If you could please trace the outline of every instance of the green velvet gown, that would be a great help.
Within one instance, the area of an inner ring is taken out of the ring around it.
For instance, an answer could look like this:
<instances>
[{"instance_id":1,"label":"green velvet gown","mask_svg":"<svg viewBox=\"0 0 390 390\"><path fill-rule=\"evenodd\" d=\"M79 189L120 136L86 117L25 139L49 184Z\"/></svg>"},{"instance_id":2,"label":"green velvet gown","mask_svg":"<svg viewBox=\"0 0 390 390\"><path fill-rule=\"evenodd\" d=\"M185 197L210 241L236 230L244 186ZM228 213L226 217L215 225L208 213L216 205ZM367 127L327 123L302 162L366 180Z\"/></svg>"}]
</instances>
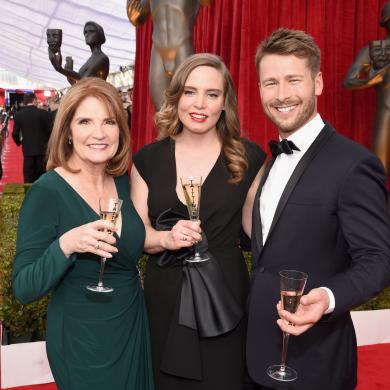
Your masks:
<instances>
[{"instance_id":1,"label":"green velvet gown","mask_svg":"<svg viewBox=\"0 0 390 390\"><path fill-rule=\"evenodd\" d=\"M97 283L100 264L100 258L91 253L73 254L70 258L66 258L59 246L59 237L72 228L97 220L99 216L94 211L63 178L54 171L49 171L36 182L27 193L20 214L16 254L13 272L13 288L15 296L25 304L51 292L48 314L46 339L48 359L59 390L153 390L152 370L150 352L149 330L142 287L136 266L137 261L142 253L145 233L143 224L131 203L127 176L114 178L118 195L124 202L122 206L122 230L119 238L116 234L118 253L111 259L107 260L103 283L114 288L113 293L95 293L87 290L85 285Z\"/></svg>"}]
</instances>

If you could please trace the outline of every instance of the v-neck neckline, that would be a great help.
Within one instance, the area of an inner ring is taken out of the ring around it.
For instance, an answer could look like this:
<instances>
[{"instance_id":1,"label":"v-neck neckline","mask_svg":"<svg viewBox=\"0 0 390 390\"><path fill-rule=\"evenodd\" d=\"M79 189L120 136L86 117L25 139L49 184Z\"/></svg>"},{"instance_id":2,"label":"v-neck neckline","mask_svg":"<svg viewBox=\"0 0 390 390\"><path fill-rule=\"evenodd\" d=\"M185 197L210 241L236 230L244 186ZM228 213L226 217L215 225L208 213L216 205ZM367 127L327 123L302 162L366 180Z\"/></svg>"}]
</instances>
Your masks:
<instances>
[{"instance_id":1,"label":"v-neck neckline","mask_svg":"<svg viewBox=\"0 0 390 390\"><path fill-rule=\"evenodd\" d=\"M52 172L54 172L66 185L76 196L79 199L83 202L91 212L92 213L99 219L100 219L100 214L96 212L93 208L76 190L65 178L56 171L53 168ZM117 184L116 179L117 178L113 177L114 181L114 183L118 197L119 198L121 197L120 196ZM121 233L123 229L123 224L122 211L120 212L122 221ZM120 238L120 234L119 236L115 231L114 233L114 237L115 235L119 238Z\"/></svg>"},{"instance_id":2,"label":"v-neck neckline","mask_svg":"<svg viewBox=\"0 0 390 390\"><path fill-rule=\"evenodd\" d=\"M182 202L177 192L177 188L179 177L178 177L176 160L176 156L175 152L176 148L176 143L174 139L170 137L170 144L171 156L173 161L173 165L174 169L173 169L175 177L174 184L174 190L176 197L181 205L182 205L186 208L188 208L186 204ZM202 176L202 193L203 194L205 187L205 186L208 182L208 178L212 175L217 166L218 163L222 157L222 147L220 151L220 152L212 167L204 180Z\"/></svg>"}]
</instances>

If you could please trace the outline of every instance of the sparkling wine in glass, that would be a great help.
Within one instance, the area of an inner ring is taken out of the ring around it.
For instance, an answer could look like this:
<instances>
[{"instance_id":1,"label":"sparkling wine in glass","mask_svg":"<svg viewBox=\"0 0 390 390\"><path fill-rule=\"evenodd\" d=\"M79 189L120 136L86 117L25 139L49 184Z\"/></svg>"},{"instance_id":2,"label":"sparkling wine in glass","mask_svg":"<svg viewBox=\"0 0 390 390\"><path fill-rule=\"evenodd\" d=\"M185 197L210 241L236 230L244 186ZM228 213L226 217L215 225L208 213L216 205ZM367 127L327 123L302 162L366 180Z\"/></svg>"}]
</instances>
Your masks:
<instances>
[{"instance_id":1,"label":"sparkling wine in glass","mask_svg":"<svg viewBox=\"0 0 390 390\"><path fill-rule=\"evenodd\" d=\"M202 176L194 177L190 176L185 178L180 178L183 191L189 215L191 221L199 222L200 203L202 182ZM195 248L195 252L194 256L184 259L188 262L192 262L194 263L208 261L210 257L203 255L201 255L199 250L197 242L194 247Z\"/></svg>"},{"instance_id":2,"label":"sparkling wine in glass","mask_svg":"<svg viewBox=\"0 0 390 390\"><path fill-rule=\"evenodd\" d=\"M308 276L306 273L293 270L283 270L279 272L281 293L281 300L283 309L294 314L299 306L300 299L303 293ZM270 377L276 380L286 382L293 381L298 378L298 374L293 368L286 366L286 360L289 338L290 334L283 332L282 356L280 365L273 365L267 368L267 372Z\"/></svg>"},{"instance_id":3,"label":"sparkling wine in glass","mask_svg":"<svg viewBox=\"0 0 390 390\"><path fill-rule=\"evenodd\" d=\"M101 220L103 220L111 222L115 225L118 218L123 201L121 199L113 198L99 198L99 208L100 216ZM105 266L106 258L101 257L101 263L99 275L99 280L97 285L89 285L85 287L91 291L102 293L111 292L115 290L111 287L103 285L103 275ZM105 232L109 234L113 234L113 232L105 229Z\"/></svg>"}]
</instances>

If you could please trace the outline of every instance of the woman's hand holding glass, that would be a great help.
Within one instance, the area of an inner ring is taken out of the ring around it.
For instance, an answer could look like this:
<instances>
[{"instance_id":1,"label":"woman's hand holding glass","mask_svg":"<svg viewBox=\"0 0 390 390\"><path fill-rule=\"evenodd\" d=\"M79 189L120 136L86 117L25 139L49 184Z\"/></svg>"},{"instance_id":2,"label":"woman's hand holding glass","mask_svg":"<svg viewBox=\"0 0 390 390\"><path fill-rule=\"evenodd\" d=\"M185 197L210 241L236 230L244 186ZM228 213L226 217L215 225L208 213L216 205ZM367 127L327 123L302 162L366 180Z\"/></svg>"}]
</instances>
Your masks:
<instances>
[{"instance_id":1,"label":"woman's hand holding glass","mask_svg":"<svg viewBox=\"0 0 390 390\"><path fill-rule=\"evenodd\" d=\"M201 241L201 229L198 222L195 222L187 220L179 220L172 228L170 231L164 232L161 241L161 246L168 250L178 250L185 247L190 247L197 243L197 242Z\"/></svg>"},{"instance_id":2,"label":"woman's hand holding glass","mask_svg":"<svg viewBox=\"0 0 390 390\"><path fill-rule=\"evenodd\" d=\"M74 253L92 253L105 258L112 258L112 254L119 252L115 245L116 241L115 237L111 234L107 233L107 230L114 232L118 231L115 225L110 222L102 220L98 220L72 229L62 235L59 240L60 246L66 257L70 256Z\"/></svg>"}]
</instances>

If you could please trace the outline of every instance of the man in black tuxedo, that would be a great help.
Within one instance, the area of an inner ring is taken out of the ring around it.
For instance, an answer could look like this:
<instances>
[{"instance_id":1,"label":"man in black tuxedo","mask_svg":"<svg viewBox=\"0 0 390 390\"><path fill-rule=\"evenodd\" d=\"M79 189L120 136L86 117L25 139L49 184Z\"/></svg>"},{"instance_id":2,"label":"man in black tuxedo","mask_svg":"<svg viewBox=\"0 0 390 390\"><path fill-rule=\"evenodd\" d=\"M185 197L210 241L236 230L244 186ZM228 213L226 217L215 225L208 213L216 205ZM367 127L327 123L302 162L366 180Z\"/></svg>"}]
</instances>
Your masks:
<instances>
[{"instance_id":1,"label":"man in black tuxedo","mask_svg":"<svg viewBox=\"0 0 390 390\"><path fill-rule=\"evenodd\" d=\"M363 147L337 133L317 112L317 98L322 93L323 81L320 69L320 52L310 36L301 31L280 29L270 35L257 49L256 61L261 99L265 113L278 128L282 144L272 143L273 155L265 172L254 202L252 226L252 240L253 270L250 295L248 301L247 366L250 378L247 388L258 389L334 390L353 390L357 381L357 353L355 333L349 311L378 293L390 283L390 223L386 203L385 172L377 157ZM281 309L279 271L284 269L301 270L309 275L304 295L295 315ZM291 334L286 363L298 372L298 379L293 382L279 382L267 376L267 366L280 363L282 345L282 330Z\"/></svg>"},{"instance_id":2,"label":"man in black tuxedo","mask_svg":"<svg viewBox=\"0 0 390 390\"><path fill-rule=\"evenodd\" d=\"M24 98L25 108L16 114L14 120L14 127L12 135L14 141L18 146L22 145L22 149L24 158L23 166L24 182L31 183L38 179L45 171L45 157L46 149L50 133L48 113L44 110L40 109L35 106L36 98L34 93L25 93Z\"/></svg>"}]
</instances>

